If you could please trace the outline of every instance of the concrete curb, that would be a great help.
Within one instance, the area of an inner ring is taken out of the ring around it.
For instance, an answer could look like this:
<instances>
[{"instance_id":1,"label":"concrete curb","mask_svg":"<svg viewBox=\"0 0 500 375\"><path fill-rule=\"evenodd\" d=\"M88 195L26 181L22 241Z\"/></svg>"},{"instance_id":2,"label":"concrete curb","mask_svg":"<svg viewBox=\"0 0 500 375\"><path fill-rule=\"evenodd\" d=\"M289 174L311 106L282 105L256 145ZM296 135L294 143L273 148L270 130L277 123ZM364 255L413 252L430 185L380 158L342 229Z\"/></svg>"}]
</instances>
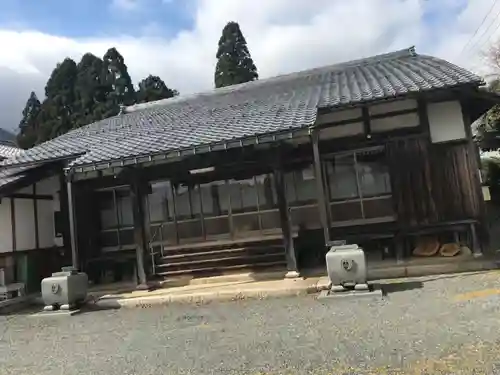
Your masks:
<instances>
[{"instance_id":1,"label":"concrete curb","mask_svg":"<svg viewBox=\"0 0 500 375\"><path fill-rule=\"evenodd\" d=\"M7 300L1 301L0 304L0 314L7 314L16 312L36 303L40 297L38 294L32 294Z\"/></svg>"},{"instance_id":2,"label":"concrete curb","mask_svg":"<svg viewBox=\"0 0 500 375\"><path fill-rule=\"evenodd\" d=\"M281 285L244 288L246 284L242 284L240 288L234 287L226 289L222 285L220 290L192 290L184 292L174 291L160 294L121 298L117 296L96 296L95 305L101 308L145 308L175 303L192 304L199 305L214 302L233 301L249 299L262 299L297 296L318 293L329 288L329 280L327 276L316 277L316 281L304 279L283 279ZM406 265L399 267L393 267L369 270L369 280L383 280L456 273L484 271L498 269L498 261L484 258L483 259L446 264L428 265ZM211 285L216 286L217 282Z\"/></svg>"},{"instance_id":3,"label":"concrete curb","mask_svg":"<svg viewBox=\"0 0 500 375\"><path fill-rule=\"evenodd\" d=\"M95 305L102 308L146 308L163 305L168 305L173 303L194 304L199 305L214 302L235 301L249 299L260 299L286 297L306 295L319 292L323 287L318 284L306 286L301 285L297 286L271 290L267 289L258 289L197 292L185 294L169 294L128 298L102 298L95 301Z\"/></svg>"}]
</instances>

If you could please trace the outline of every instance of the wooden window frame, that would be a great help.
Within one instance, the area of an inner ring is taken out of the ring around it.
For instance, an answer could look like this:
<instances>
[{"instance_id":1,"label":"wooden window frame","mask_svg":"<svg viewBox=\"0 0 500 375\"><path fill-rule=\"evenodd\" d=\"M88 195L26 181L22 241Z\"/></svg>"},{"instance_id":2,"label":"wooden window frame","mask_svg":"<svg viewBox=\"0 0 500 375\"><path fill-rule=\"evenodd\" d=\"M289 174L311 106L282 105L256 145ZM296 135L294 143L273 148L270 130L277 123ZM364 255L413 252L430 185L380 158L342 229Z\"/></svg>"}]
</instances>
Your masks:
<instances>
[{"instance_id":1,"label":"wooden window frame","mask_svg":"<svg viewBox=\"0 0 500 375\"><path fill-rule=\"evenodd\" d=\"M360 206L361 218L357 219L334 221L331 217L329 225L332 227L373 224L377 223L392 222L396 220L396 214L389 216L383 216L371 218L366 217L365 206L364 202L367 202L377 200L392 199L393 191L366 197L364 198L359 176L358 159L358 154L370 151L383 151L385 154L386 148L383 144L375 146L350 150L322 155L322 160L324 176L327 187L326 192L328 209L332 211L332 206L350 203L359 203ZM356 177L356 184L358 195L357 197L342 199L333 199L331 196L331 190L329 185L330 179L330 175L327 167L327 163L332 161L336 156L353 155L354 168ZM388 178L391 178L390 173Z\"/></svg>"}]
</instances>

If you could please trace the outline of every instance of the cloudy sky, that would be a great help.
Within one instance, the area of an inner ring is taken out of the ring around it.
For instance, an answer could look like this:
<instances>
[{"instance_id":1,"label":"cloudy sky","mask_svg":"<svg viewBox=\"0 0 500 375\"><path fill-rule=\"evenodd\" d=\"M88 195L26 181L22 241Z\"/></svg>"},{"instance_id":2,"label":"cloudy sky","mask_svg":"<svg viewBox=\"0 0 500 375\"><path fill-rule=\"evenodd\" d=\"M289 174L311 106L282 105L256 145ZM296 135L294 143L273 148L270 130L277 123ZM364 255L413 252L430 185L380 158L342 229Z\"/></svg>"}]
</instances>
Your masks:
<instances>
[{"instance_id":1,"label":"cloudy sky","mask_svg":"<svg viewBox=\"0 0 500 375\"><path fill-rule=\"evenodd\" d=\"M102 56L109 47L115 46L124 56L135 83L149 74L160 75L167 84L184 94L209 89L213 86L216 47L223 26L230 20L239 22L247 41L261 78L409 47L415 45L418 53L432 54L481 73L487 72L482 52L500 36L500 1L494 0L84 0L0 0L0 44L3 50L0 56L0 127L16 129L25 101L33 89L42 100L44 85L56 63L69 56L77 60L87 51Z\"/></svg>"}]
</instances>

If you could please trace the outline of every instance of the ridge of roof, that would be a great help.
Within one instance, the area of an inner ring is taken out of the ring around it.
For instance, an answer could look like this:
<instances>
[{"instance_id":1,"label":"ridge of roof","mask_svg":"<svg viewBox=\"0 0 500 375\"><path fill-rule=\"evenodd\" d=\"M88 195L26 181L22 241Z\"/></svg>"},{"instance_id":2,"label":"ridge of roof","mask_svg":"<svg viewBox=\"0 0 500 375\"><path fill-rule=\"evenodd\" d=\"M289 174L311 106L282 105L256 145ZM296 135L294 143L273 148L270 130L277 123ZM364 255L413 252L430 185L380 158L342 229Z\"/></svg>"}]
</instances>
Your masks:
<instances>
[{"instance_id":1,"label":"ridge of roof","mask_svg":"<svg viewBox=\"0 0 500 375\"><path fill-rule=\"evenodd\" d=\"M276 75L266 78L214 89L189 94L181 95L175 97L144 103L136 104L122 108L120 114L125 114L148 109L164 105L179 103L199 97L230 93L241 90L255 88L269 84L275 83L282 80L293 79L311 75L316 73L320 73L326 70L340 70L365 65L369 65L388 60L409 57L415 57L417 54L414 46L399 50L381 54L323 66L314 68L306 69L300 71Z\"/></svg>"}]
</instances>

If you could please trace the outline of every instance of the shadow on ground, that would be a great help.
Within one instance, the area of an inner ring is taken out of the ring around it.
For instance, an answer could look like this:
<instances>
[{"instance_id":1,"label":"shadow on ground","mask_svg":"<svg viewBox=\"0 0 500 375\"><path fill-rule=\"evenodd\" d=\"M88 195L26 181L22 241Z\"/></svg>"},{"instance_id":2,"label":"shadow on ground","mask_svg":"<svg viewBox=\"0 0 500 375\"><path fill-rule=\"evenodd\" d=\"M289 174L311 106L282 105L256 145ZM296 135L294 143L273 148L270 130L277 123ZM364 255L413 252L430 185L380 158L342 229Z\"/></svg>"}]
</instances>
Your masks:
<instances>
[{"instance_id":1,"label":"shadow on ground","mask_svg":"<svg viewBox=\"0 0 500 375\"><path fill-rule=\"evenodd\" d=\"M381 289L384 296L386 296L393 293L402 292L418 289L422 289L424 285L424 283L420 281L406 281L404 282L393 283L383 284L379 284L379 288Z\"/></svg>"},{"instance_id":2,"label":"shadow on ground","mask_svg":"<svg viewBox=\"0 0 500 375\"><path fill-rule=\"evenodd\" d=\"M42 317L43 308L43 304L37 303L27 305L23 306L14 306L9 309L4 309L0 311L0 316L30 316L40 314ZM90 300L82 306L74 315L79 315L98 311L113 310L117 310L122 307L115 301L110 301L102 305L98 305L92 300Z\"/></svg>"}]
</instances>

